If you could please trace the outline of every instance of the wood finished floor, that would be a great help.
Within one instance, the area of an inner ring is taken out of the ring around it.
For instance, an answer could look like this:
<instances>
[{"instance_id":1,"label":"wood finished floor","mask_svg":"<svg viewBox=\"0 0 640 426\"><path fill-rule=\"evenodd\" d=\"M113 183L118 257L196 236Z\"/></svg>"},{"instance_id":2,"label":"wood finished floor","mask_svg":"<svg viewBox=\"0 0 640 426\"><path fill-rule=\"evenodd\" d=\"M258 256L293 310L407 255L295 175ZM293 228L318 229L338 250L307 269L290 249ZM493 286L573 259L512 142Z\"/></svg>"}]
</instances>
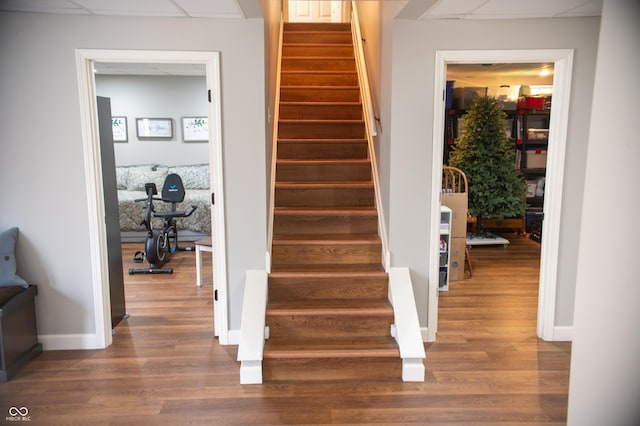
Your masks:
<instances>
[{"instance_id":1,"label":"wood finished floor","mask_svg":"<svg viewBox=\"0 0 640 426\"><path fill-rule=\"evenodd\" d=\"M193 252L181 252L170 261L175 270L173 275L125 275L128 318L117 327L113 345L105 350L71 351L47 351L29 364L10 383L0 383L0 422L5 422L9 407L28 407L32 425L105 425L166 425L345 424L516 425L565 424L570 360L570 343L545 342L536 338L536 327L539 245L525 238L511 237L511 247L479 247L472 249L474 278L451 283L451 291L440 294L440 320L437 343L427 343L426 378L425 383L404 383L400 381L305 383L286 383L258 385L240 385L236 346L220 346L213 337L212 284L195 287L195 257ZM139 245L124 244L125 271L134 266L129 260ZM212 281L211 262L206 252L205 280Z\"/></svg>"}]
</instances>

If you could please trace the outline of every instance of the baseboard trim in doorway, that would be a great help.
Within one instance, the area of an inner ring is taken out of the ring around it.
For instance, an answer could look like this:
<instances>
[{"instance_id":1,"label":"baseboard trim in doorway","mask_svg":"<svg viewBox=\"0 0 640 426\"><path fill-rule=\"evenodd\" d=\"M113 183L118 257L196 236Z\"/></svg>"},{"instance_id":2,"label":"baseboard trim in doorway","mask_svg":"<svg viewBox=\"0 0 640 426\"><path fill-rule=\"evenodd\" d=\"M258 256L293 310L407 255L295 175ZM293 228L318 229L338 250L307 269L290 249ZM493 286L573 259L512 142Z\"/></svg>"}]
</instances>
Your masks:
<instances>
[{"instance_id":1,"label":"baseboard trim in doorway","mask_svg":"<svg viewBox=\"0 0 640 426\"><path fill-rule=\"evenodd\" d=\"M573 326L555 326L553 334L553 341L573 341Z\"/></svg>"},{"instance_id":2,"label":"baseboard trim in doorway","mask_svg":"<svg viewBox=\"0 0 640 426\"><path fill-rule=\"evenodd\" d=\"M43 346L43 351L62 350L79 350L104 349L103 345L99 344L100 340L96 334L67 334L61 335L57 334L53 335L49 334L50 335L38 335L38 340Z\"/></svg>"}]
</instances>

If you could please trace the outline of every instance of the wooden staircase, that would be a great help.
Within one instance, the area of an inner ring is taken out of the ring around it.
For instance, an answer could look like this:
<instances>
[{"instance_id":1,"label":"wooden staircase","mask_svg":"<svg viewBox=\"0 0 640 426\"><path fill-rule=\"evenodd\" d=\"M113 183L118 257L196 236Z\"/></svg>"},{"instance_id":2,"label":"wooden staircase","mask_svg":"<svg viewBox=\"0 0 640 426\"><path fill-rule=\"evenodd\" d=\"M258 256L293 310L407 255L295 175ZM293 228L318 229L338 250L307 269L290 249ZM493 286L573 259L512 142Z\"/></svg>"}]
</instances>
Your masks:
<instances>
[{"instance_id":1,"label":"wooden staircase","mask_svg":"<svg viewBox=\"0 0 640 426\"><path fill-rule=\"evenodd\" d=\"M263 376L265 381L302 380L401 379L402 363L398 347L389 330L395 316L388 300L388 276L382 265L382 246L378 231L378 215L375 205L375 197L351 34L350 24L285 23L283 36L272 252L272 270L268 278L268 299L265 319L270 333L263 352Z\"/></svg>"}]
</instances>

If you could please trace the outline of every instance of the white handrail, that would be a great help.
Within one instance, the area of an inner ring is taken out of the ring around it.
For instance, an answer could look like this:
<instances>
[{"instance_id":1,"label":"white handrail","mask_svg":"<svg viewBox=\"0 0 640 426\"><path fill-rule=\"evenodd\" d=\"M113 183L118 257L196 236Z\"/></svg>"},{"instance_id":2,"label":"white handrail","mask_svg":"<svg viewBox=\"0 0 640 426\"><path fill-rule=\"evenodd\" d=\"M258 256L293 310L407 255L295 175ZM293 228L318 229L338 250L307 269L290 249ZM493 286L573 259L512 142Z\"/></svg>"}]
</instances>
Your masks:
<instances>
[{"instance_id":1,"label":"white handrail","mask_svg":"<svg viewBox=\"0 0 640 426\"><path fill-rule=\"evenodd\" d=\"M373 106L371 98L371 93L366 65L366 60L363 46L356 1L352 1L351 9L352 27L352 35L359 83L364 116L367 117L365 124L369 155L372 167L372 171L375 191L376 203L378 214L378 223L380 235L382 242L383 257L385 270L389 271L390 265L390 254L388 246L388 240L379 183L377 161L375 153L375 147L373 138L377 135L375 117L373 113Z\"/></svg>"},{"instance_id":2,"label":"white handrail","mask_svg":"<svg viewBox=\"0 0 640 426\"><path fill-rule=\"evenodd\" d=\"M268 219L268 233L266 259L265 261L267 272L271 272L271 255L273 235L273 227L275 203L275 183L278 139L279 105L280 97L281 73L283 35L284 19L281 15L277 63L276 76L275 99L272 123L273 127L272 136L272 151L270 177L270 195Z\"/></svg>"}]
</instances>

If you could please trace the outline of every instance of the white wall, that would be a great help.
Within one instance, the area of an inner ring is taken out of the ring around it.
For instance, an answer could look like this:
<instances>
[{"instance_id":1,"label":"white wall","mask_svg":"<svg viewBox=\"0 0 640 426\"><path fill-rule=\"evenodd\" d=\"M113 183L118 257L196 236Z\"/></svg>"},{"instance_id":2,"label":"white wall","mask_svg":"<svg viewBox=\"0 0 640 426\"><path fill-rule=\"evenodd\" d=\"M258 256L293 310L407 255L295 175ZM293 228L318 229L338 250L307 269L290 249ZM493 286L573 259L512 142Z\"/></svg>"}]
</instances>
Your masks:
<instances>
[{"instance_id":1,"label":"white wall","mask_svg":"<svg viewBox=\"0 0 640 426\"><path fill-rule=\"evenodd\" d=\"M128 135L128 143L114 143L116 165L149 164L177 165L194 164L205 164L209 162L209 147L207 143L184 142L181 118L188 117L207 116L206 78L194 76L150 76L128 75L97 75L95 79L97 96L110 97L112 116L123 116L127 117ZM173 138L160 140L138 139L136 131L136 118L171 118L173 127Z\"/></svg>"},{"instance_id":2,"label":"white wall","mask_svg":"<svg viewBox=\"0 0 640 426\"><path fill-rule=\"evenodd\" d=\"M578 235L580 221L587 133L589 119L599 22L599 18L578 18L574 19L549 19L482 21L448 20L442 21L417 21L393 20L392 48L385 60L392 63L390 80L383 82L391 87L390 140L389 168L390 172L389 233L393 265L410 267L421 325L428 326L427 321L429 252L438 248L429 246L429 236L431 184L432 143L443 144L443 140L432 141L435 57L436 50L513 49L575 49L566 159L565 188L563 194L563 216L561 225L556 320L556 326L572 326Z\"/></svg>"},{"instance_id":3,"label":"white wall","mask_svg":"<svg viewBox=\"0 0 640 426\"><path fill-rule=\"evenodd\" d=\"M640 308L640 281L637 265L640 234L638 223L639 202L637 184L640 180L640 148L634 123L640 91L638 83L640 72L640 51L637 44L640 39L640 3L636 0L604 1L593 100L593 109L589 135L582 222L580 236L575 307L575 327L572 350L568 412L568 424L578 426L621 425L640 425Z\"/></svg>"},{"instance_id":4,"label":"white wall","mask_svg":"<svg viewBox=\"0 0 640 426\"><path fill-rule=\"evenodd\" d=\"M0 186L0 228L18 225L22 231L17 255L20 271L27 280L40 285L37 306L39 334L49 337L62 336L84 338L95 334L88 223L88 213L75 55L75 48L99 49L219 51L221 60L222 131L229 296L229 327L239 330L245 270L263 268L266 242L265 200L264 37L262 20L143 18L0 12L0 94L0 126L3 130L0 142L0 182L11 182Z\"/></svg>"}]
</instances>

